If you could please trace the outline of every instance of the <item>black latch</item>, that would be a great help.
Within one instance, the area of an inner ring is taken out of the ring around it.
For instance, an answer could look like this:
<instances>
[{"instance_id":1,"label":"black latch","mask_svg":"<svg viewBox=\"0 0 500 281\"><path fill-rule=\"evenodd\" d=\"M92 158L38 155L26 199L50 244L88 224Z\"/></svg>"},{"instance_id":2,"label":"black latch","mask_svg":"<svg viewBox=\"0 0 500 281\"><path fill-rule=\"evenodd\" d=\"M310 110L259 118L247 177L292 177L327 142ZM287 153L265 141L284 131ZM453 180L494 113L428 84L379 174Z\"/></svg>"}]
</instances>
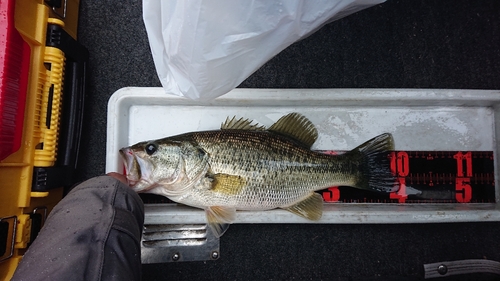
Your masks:
<instances>
[{"instance_id":1,"label":"black latch","mask_svg":"<svg viewBox=\"0 0 500 281\"><path fill-rule=\"evenodd\" d=\"M87 76L88 50L69 35L63 29L60 25L50 23L47 28L46 45L60 49L65 54L66 62L64 76L63 94L61 111L58 146L57 147L57 161L53 167L34 167L33 181L32 190L41 192L60 187L67 187L74 184L73 176L75 172L78 156L83 122L84 102L86 90Z\"/></svg>"}]
</instances>

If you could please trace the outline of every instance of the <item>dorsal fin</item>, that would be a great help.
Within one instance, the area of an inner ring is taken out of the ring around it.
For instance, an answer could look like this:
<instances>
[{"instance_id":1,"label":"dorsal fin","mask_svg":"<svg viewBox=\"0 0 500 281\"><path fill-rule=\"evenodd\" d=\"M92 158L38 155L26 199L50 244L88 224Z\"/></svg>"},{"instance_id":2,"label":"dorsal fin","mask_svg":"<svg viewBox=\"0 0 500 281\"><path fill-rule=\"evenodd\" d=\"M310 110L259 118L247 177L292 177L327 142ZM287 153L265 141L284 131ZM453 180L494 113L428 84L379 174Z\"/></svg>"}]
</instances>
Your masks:
<instances>
[{"instance_id":1,"label":"dorsal fin","mask_svg":"<svg viewBox=\"0 0 500 281\"><path fill-rule=\"evenodd\" d=\"M253 121L251 120L241 118L235 121L235 117L231 118L231 120L228 116L226 120L221 126L221 130L226 130L230 129L235 130L265 130L265 127L261 125L257 124L252 124Z\"/></svg>"},{"instance_id":2,"label":"dorsal fin","mask_svg":"<svg viewBox=\"0 0 500 281\"><path fill-rule=\"evenodd\" d=\"M282 117L267 130L271 131L276 132L284 135L294 139L300 142L310 148L314 143L317 139L318 135L317 130L313 124L304 116L298 113L291 113Z\"/></svg>"}]
</instances>

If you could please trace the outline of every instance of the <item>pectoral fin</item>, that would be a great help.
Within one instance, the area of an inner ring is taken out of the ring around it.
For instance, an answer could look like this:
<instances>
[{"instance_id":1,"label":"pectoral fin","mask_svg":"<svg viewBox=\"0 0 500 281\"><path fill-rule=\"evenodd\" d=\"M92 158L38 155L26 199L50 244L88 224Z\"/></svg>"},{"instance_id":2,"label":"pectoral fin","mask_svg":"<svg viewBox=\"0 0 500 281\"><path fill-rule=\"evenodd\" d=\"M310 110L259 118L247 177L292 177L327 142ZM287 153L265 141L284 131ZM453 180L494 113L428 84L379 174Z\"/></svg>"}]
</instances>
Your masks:
<instances>
[{"instance_id":1,"label":"pectoral fin","mask_svg":"<svg viewBox=\"0 0 500 281\"><path fill-rule=\"evenodd\" d=\"M231 208L216 206L212 206L205 209L206 216L208 224L216 237L221 237L228 228L231 223L235 220L236 212L235 208Z\"/></svg>"},{"instance_id":2,"label":"pectoral fin","mask_svg":"<svg viewBox=\"0 0 500 281\"><path fill-rule=\"evenodd\" d=\"M221 193L227 195L236 195L240 193L245 185L246 185L246 181L243 177L225 174L215 174L211 176L212 178L212 186L211 190L214 192Z\"/></svg>"},{"instance_id":3,"label":"pectoral fin","mask_svg":"<svg viewBox=\"0 0 500 281\"><path fill-rule=\"evenodd\" d=\"M315 221L319 220L321 218L323 209L323 200L321 196L317 193L312 192L310 196L303 200L289 207L283 208L284 209L307 219Z\"/></svg>"}]
</instances>

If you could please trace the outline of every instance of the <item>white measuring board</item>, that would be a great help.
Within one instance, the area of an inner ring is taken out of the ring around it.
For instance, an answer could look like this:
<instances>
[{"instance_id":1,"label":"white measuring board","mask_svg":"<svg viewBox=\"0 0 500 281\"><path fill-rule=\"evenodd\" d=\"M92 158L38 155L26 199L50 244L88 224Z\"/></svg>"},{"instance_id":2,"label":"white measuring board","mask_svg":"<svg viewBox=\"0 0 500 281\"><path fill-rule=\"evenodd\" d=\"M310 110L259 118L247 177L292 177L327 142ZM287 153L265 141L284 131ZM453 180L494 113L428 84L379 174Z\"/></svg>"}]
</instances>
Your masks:
<instances>
[{"instance_id":1,"label":"white measuring board","mask_svg":"<svg viewBox=\"0 0 500 281\"><path fill-rule=\"evenodd\" d=\"M298 112L306 116L317 127L319 136L312 149L321 150L349 150L377 135L388 132L394 135L396 150L431 151L494 151L494 158L498 159L499 146L496 140L500 138L500 91L494 90L346 89L236 89L225 95L209 102L192 101L185 98L166 94L162 88L122 88L114 93L108 104L108 114L106 172L122 172L123 168L118 152L120 148L142 141L160 138L193 131L218 129L228 116L245 117L268 127L282 116L291 112ZM498 164L495 163L495 182L497 203L451 204L388 204L364 203L360 204L326 203L322 219L315 223L414 223L437 222L500 221ZM204 212L198 209L172 204L146 204L146 223L205 223ZM238 212L236 223L312 223L284 210L272 210L260 212Z\"/></svg>"}]
</instances>

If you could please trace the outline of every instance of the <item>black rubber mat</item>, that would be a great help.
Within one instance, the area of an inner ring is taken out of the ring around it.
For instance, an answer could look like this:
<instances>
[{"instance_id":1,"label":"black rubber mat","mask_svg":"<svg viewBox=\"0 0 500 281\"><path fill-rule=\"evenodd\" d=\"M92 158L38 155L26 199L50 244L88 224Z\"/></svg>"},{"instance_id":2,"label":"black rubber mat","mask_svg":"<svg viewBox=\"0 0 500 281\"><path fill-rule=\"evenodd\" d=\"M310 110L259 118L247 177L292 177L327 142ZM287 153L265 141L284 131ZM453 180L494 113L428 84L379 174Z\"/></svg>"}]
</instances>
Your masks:
<instances>
[{"instance_id":1,"label":"black rubber mat","mask_svg":"<svg viewBox=\"0 0 500 281\"><path fill-rule=\"evenodd\" d=\"M242 83L239 87L252 88L436 88L459 89L500 89L500 2L495 0L479 1L455 0L391 0L327 25L309 37L288 47ZM423 278L423 264L462 259L488 259L500 261L500 223L394 225L233 225L221 239L220 258L216 261L144 265L143 280L419 280ZM106 110L109 97L118 89L128 86L155 87L160 86L154 67L142 18L142 1L101 1L81 0L79 39L90 51L90 82L86 108L84 136L80 161L79 178L83 180L103 173L105 169L106 125ZM459 280L495 280L494 275L461 276Z\"/></svg>"}]
</instances>

